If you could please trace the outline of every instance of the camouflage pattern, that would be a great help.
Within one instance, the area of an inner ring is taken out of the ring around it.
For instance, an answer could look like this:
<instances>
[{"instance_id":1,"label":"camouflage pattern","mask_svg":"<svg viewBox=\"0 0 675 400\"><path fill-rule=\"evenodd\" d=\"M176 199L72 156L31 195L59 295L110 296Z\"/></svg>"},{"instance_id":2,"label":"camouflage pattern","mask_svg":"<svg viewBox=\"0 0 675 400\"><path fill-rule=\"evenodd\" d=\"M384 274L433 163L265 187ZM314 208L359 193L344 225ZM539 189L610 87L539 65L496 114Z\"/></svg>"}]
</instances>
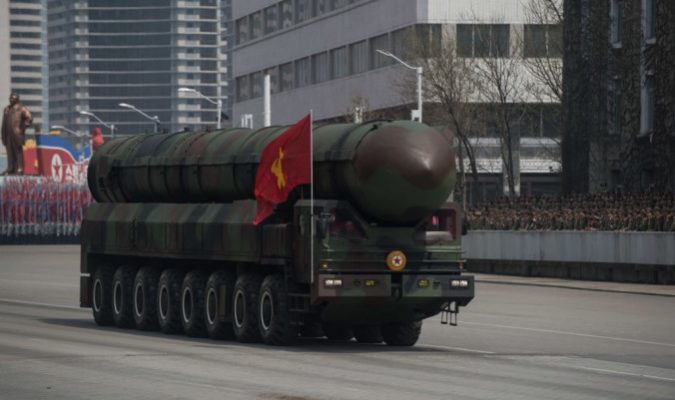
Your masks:
<instances>
[{"instance_id":1,"label":"camouflage pattern","mask_svg":"<svg viewBox=\"0 0 675 400\"><path fill-rule=\"evenodd\" d=\"M319 198L348 200L367 216L381 223L414 223L430 213L449 196L455 182L454 151L447 138L434 129L415 122L398 121L394 122L373 122L357 125L347 124L322 126L313 130L314 146L315 196ZM94 155L90 163L88 178L93 197L100 202L225 202L253 198L255 174L262 150L272 140L285 131L286 127L272 127L254 131L239 129L200 133L186 133L134 136L107 142Z\"/></svg>"},{"instance_id":2,"label":"camouflage pattern","mask_svg":"<svg viewBox=\"0 0 675 400\"><path fill-rule=\"evenodd\" d=\"M90 306L91 275L101 263L176 266L187 268L235 268L237 272L282 270L294 295L307 300L307 311L327 322L378 323L419 320L439 313L443 304L452 301L465 306L474 296L473 278L462 275L461 212L455 204L444 204L455 182L454 152L448 139L429 127L415 122L397 121L322 126L314 130L315 200L307 199L307 191L298 190L287 203L278 206L274 216L257 226L251 223L257 211L252 189L259 155L266 144L286 129L278 126L255 131L240 129L215 132L136 136L109 141L98 150L90 162L89 186L97 202L88 209L82 230L81 306ZM387 255L397 249L408 259L405 268L397 273L387 268ZM451 287L451 280L462 277L468 287ZM341 279L341 287L327 287L326 280Z\"/></svg>"}]
</instances>

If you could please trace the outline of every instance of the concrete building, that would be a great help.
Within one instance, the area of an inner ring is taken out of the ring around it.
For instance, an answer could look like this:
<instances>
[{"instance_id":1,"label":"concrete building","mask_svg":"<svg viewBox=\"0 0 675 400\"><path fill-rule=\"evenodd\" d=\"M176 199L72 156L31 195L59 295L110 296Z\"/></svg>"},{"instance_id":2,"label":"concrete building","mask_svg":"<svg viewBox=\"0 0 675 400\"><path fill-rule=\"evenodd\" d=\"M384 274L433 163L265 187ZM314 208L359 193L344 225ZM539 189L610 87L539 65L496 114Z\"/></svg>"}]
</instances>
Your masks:
<instances>
[{"instance_id":1,"label":"concrete building","mask_svg":"<svg viewBox=\"0 0 675 400\"><path fill-rule=\"evenodd\" d=\"M112 2L104 0L48 0L50 103L51 122L78 131L87 132L100 124L95 118L80 114L81 110L91 112L108 124L114 124L117 134L132 134L155 131L155 115L160 129L172 132L185 129L200 130L216 127L218 118L217 105L191 92L179 92L179 88L194 89L215 102L226 96L227 78L223 22L223 14L229 12L229 0L128 0ZM145 113L147 117L132 109L120 107L119 103L126 103Z\"/></svg>"},{"instance_id":2,"label":"concrete building","mask_svg":"<svg viewBox=\"0 0 675 400\"><path fill-rule=\"evenodd\" d=\"M35 125L27 132L31 133L35 128L40 129L44 126L46 119L43 102L46 96L44 66L45 43L44 28L46 17L43 0L0 0L0 65L0 103L3 108L8 104L8 98L11 91L15 91L20 95L22 103L29 108L33 115Z\"/></svg>"},{"instance_id":3,"label":"concrete building","mask_svg":"<svg viewBox=\"0 0 675 400\"><path fill-rule=\"evenodd\" d=\"M250 114L253 127L261 127L263 122L263 74L269 74L272 82L272 124L290 124L311 110L318 121L339 120L350 113L356 101L365 100L371 109L387 111L396 118L409 118L414 98L404 96L398 84L405 75L414 79L415 73L375 50L386 50L403 57L407 37L411 33L443 41L449 40L457 43L457 57L528 57L526 49L547 49L547 41L561 41L560 26L530 25L521 0L488 0L479 2L467 0L251 0L232 4L235 35L232 67L235 84L233 120L236 124ZM556 191L560 165L557 160L558 112L559 104L550 101L536 106L534 99L520 99L529 105L528 124L521 123L519 147L522 151L519 167L522 178L523 193L532 194ZM489 133L490 127L484 126L473 143L480 148L481 183L473 186L477 200L499 195L503 187L499 140ZM519 38L539 40L538 45L516 49ZM467 99L484 107L480 99ZM542 56L560 58L560 54L545 54ZM433 120L425 118L426 123L434 124Z\"/></svg>"},{"instance_id":4,"label":"concrete building","mask_svg":"<svg viewBox=\"0 0 675 400\"><path fill-rule=\"evenodd\" d=\"M564 105L567 135L569 139L563 149L563 161L567 172L564 181L566 190L581 192L609 189L636 192L651 190L675 190L675 82L675 2L668 0L615 0L605 1L584 0L567 3L566 8L565 90L567 100Z\"/></svg>"}]
</instances>

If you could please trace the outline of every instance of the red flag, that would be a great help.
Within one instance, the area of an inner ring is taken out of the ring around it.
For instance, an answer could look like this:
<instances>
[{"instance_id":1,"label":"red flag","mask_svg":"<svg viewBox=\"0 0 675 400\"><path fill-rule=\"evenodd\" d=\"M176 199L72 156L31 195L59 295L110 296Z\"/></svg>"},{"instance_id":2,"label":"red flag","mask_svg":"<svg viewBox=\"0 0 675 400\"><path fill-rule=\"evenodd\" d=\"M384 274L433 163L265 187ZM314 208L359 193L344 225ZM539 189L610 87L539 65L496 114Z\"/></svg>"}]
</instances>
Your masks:
<instances>
[{"instance_id":1,"label":"red flag","mask_svg":"<svg viewBox=\"0 0 675 400\"><path fill-rule=\"evenodd\" d=\"M253 221L256 226L273 213L274 206L285 201L294 187L311 182L311 119L309 114L268 144L263 151L256 174L255 189L254 193L257 200L257 213Z\"/></svg>"}]
</instances>

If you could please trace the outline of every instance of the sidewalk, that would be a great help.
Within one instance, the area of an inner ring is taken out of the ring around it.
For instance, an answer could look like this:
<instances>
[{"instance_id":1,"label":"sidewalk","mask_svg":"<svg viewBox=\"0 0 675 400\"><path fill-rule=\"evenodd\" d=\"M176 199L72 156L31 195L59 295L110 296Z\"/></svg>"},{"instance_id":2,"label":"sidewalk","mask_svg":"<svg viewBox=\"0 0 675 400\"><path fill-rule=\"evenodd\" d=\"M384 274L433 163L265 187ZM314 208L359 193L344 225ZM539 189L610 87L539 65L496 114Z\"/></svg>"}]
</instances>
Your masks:
<instances>
[{"instance_id":1,"label":"sidewalk","mask_svg":"<svg viewBox=\"0 0 675 400\"><path fill-rule=\"evenodd\" d=\"M501 275L474 273L467 273L475 276L476 282L484 283L522 285L550 287L611 292L664 296L675 297L675 285L660 285L593 281L571 280L551 278L532 277Z\"/></svg>"}]
</instances>

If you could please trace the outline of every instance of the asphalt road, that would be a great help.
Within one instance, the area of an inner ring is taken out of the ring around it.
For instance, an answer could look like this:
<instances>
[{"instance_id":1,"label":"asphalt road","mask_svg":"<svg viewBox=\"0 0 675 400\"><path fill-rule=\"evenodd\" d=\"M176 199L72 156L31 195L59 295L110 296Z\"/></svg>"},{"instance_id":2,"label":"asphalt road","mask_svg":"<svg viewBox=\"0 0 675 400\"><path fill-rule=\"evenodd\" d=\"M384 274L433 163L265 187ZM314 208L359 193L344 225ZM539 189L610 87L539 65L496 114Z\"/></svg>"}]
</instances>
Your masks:
<instances>
[{"instance_id":1,"label":"asphalt road","mask_svg":"<svg viewBox=\"0 0 675 400\"><path fill-rule=\"evenodd\" d=\"M113 328L99 328L93 322L90 311L77 308L79 266L79 248L75 246L0 246L0 399L82 399L86 398L175 399L246 399L296 400L321 399L675 399L675 297L669 297L521 285L478 283L476 300L460 313L460 327L441 326L437 317L426 321L418 346L400 350L383 345L339 344L316 339L304 340L290 349L197 339Z\"/></svg>"}]
</instances>

